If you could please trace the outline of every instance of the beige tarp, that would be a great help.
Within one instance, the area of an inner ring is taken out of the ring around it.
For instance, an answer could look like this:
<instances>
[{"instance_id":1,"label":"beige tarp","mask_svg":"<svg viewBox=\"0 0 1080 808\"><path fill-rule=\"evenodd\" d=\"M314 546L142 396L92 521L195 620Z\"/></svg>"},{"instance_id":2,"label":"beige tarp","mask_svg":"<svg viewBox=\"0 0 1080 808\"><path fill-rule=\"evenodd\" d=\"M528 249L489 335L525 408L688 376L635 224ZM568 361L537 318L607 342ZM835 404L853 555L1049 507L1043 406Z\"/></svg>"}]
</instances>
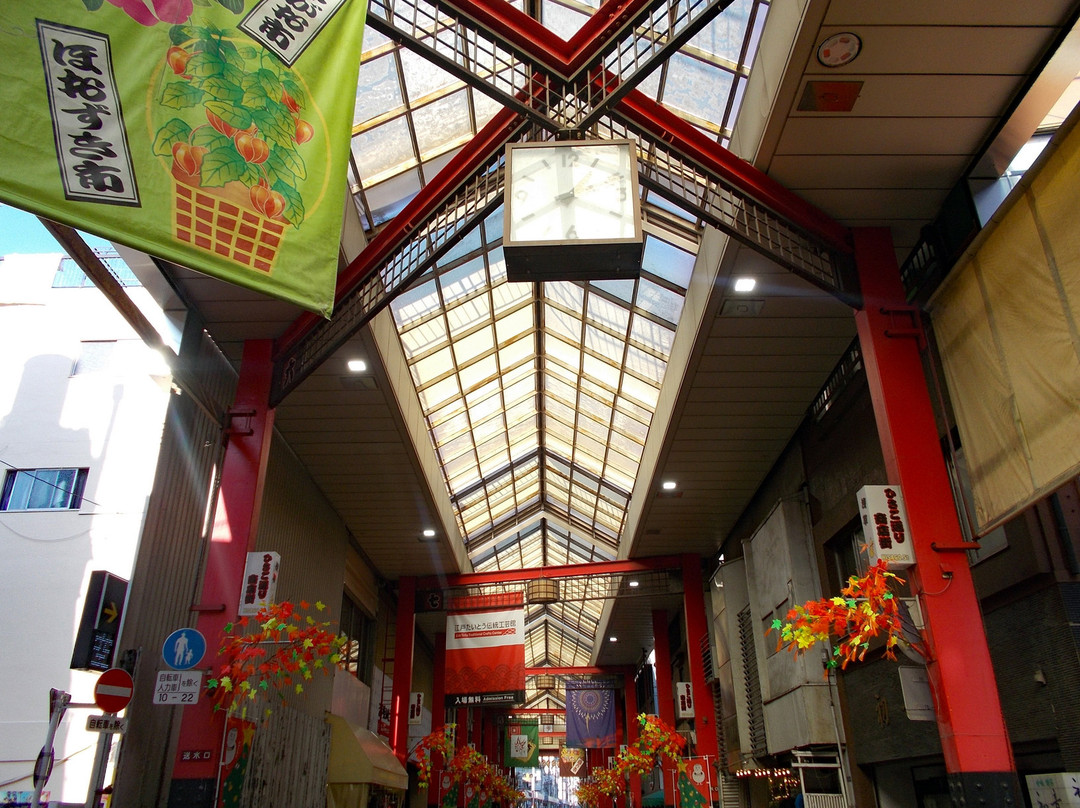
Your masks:
<instances>
[{"instance_id":1,"label":"beige tarp","mask_svg":"<svg viewBox=\"0 0 1080 808\"><path fill-rule=\"evenodd\" d=\"M407 790L408 786L408 773L391 749L378 735L339 716L330 714L326 717L331 726L331 745L327 780L328 784L343 783L369 783L395 789Z\"/></svg>"},{"instance_id":2,"label":"beige tarp","mask_svg":"<svg viewBox=\"0 0 1080 808\"><path fill-rule=\"evenodd\" d=\"M1080 126L1062 130L1033 176L1013 192L995 227L991 224L930 304L931 316L971 478L978 532L982 533L1080 473L1080 183Z\"/></svg>"}]
</instances>

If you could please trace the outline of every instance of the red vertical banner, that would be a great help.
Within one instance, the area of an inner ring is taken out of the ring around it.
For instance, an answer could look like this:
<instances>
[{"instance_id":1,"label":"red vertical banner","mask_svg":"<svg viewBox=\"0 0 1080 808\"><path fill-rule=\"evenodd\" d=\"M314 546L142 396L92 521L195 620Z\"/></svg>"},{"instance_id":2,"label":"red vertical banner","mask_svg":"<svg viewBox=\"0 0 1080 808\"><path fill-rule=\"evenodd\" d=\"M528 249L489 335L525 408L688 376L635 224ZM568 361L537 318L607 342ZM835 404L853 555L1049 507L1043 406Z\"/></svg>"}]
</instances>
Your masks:
<instances>
[{"instance_id":1,"label":"red vertical banner","mask_svg":"<svg viewBox=\"0 0 1080 808\"><path fill-rule=\"evenodd\" d=\"M236 808L240 806L246 770L256 726L255 722L242 719L235 715L231 715L226 718L224 746L222 752L220 771L221 784L218 797L218 808Z\"/></svg>"},{"instance_id":2,"label":"red vertical banner","mask_svg":"<svg viewBox=\"0 0 1080 808\"><path fill-rule=\"evenodd\" d=\"M681 777L677 791L680 796L680 805L684 808L690 808L683 796L683 792L690 788L694 789L707 804L719 800L719 792L714 771L710 765L707 755L684 758L685 770ZM697 805L697 799L695 798L690 801L692 805Z\"/></svg>"},{"instance_id":3,"label":"red vertical banner","mask_svg":"<svg viewBox=\"0 0 1080 808\"><path fill-rule=\"evenodd\" d=\"M524 702L525 685L524 620L523 593L517 592L493 596L483 596L455 599L447 618L445 664L445 700L448 705L457 706L512 704Z\"/></svg>"}]
</instances>

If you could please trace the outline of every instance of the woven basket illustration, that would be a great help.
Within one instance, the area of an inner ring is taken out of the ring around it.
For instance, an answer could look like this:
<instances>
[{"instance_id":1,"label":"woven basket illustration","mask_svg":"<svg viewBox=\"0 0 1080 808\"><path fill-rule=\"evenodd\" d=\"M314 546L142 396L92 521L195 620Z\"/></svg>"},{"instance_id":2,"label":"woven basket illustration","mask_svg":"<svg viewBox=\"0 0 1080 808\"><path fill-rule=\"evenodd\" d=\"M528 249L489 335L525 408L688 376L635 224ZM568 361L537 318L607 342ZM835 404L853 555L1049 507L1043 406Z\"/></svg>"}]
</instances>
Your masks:
<instances>
[{"instance_id":1,"label":"woven basket illustration","mask_svg":"<svg viewBox=\"0 0 1080 808\"><path fill-rule=\"evenodd\" d=\"M230 183L224 188L207 189L180 181L174 173L174 214L175 234L178 239L211 253L227 258L247 267L268 273L272 271L285 230L285 222L266 218L240 202L247 199L246 189L238 183Z\"/></svg>"}]
</instances>

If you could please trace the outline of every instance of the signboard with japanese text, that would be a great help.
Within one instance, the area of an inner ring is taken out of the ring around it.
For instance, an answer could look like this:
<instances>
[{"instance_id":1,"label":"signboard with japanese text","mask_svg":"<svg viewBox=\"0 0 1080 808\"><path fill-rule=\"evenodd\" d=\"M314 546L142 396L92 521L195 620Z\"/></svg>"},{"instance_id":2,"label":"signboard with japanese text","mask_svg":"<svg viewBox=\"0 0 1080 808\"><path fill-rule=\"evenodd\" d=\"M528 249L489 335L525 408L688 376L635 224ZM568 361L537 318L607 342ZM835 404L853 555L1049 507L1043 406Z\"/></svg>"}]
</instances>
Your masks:
<instances>
[{"instance_id":1,"label":"signboard with japanese text","mask_svg":"<svg viewBox=\"0 0 1080 808\"><path fill-rule=\"evenodd\" d=\"M857 496L863 533L867 544L870 562L875 564L879 560L884 560L889 570L906 569L916 564L902 495L898 486L867 485L858 490Z\"/></svg>"},{"instance_id":2,"label":"signboard with japanese text","mask_svg":"<svg viewBox=\"0 0 1080 808\"><path fill-rule=\"evenodd\" d=\"M149 3L141 0L54 0L48 3L0 2L0 71L8 107L19 110L0 131L0 199L25 210L329 316L333 302L350 145L352 119L366 0L209 0Z\"/></svg>"},{"instance_id":3,"label":"signboard with japanese text","mask_svg":"<svg viewBox=\"0 0 1080 808\"><path fill-rule=\"evenodd\" d=\"M524 626L523 594L518 592L495 596L469 598L466 604L462 598L456 601L447 617L445 664L445 698L447 706L491 705L521 703L524 699L525 681Z\"/></svg>"},{"instance_id":4,"label":"signboard with japanese text","mask_svg":"<svg viewBox=\"0 0 1080 808\"><path fill-rule=\"evenodd\" d=\"M239 616L255 616L262 609L274 603L276 588L280 567L280 555L275 552L251 552L247 554L243 582L243 589L238 610Z\"/></svg>"},{"instance_id":5,"label":"signboard with japanese text","mask_svg":"<svg viewBox=\"0 0 1080 808\"><path fill-rule=\"evenodd\" d=\"M676 717L681 718L693 718L695 714L692 693L691 683L687 682L678 682L675 684L676 708Z\"/></svg>"},{"instance_id":6,"label":"signboard with japanese text","mask_svg":"<svg viewBox=\"0 0 1080 808\"><path fill-rule=\"evenodd\" d=\"M202 681L202 671L169 671L158 671L153 701L156 704L194 704L198 702Z\"/></svg>"},{"instance_id":7,"label":"signboard with japanese text","mask_svg":"<svg viewBox=\"0 0 1080 808\"><path fill-rule=\"evenodd\" d=\"M1036 808L1080 808L1080 773L1074 772L1060 772L1056 773L1030 774L1025 776L1026 783L1031 800L1031 804Z\"/></svg>"},{"instance_id":8,"label":"signboard with japanese text","mask_svg":"<svg viewBox=\"0 0 1080 808\"><path fill-rule=\"evenodd\" d=\"M86 726L87 731L103 733L123 733L126 729L126 719L113 715L105 714L107 715L91 715L87 717Z\"/></svg>"}]
</instances>

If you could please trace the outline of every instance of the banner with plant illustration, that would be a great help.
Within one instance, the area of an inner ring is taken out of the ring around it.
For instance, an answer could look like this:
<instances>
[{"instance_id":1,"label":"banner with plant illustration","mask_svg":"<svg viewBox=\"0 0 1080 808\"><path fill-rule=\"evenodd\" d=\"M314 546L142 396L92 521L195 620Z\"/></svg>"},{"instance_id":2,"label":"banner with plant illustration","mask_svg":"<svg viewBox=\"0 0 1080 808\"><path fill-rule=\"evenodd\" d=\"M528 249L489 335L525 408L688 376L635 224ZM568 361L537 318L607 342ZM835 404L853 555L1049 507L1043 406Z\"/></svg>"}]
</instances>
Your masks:
<instances>
[{"instance_id":1,"label":"banner with plant illustration","mask_svg":"<svg viewBox=\"0 0 1080 808\"><path fill-rule=\"evenodd\" d=\"M0 199L18 207L328 316L332 310L355 92L366 0L52 0L47 3L6 0L0 4L0 68L8 114L0 133Z\"/></svg>"}]
</instances>

